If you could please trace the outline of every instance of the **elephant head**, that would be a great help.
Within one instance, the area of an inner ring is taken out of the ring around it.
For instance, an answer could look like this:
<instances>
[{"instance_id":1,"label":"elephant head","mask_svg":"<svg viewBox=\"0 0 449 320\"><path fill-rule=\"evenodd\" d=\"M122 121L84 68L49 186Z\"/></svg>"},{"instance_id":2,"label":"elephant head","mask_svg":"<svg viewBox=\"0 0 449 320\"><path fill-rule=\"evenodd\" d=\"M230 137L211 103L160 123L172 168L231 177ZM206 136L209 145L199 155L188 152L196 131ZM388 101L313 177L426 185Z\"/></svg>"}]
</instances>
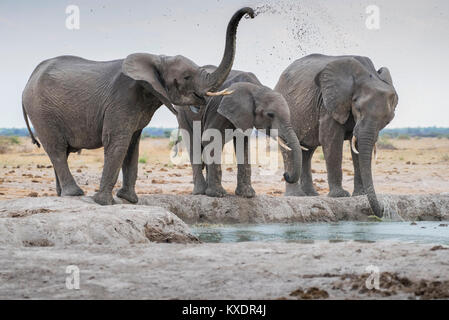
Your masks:
<instances>
[{"instance_id":1,"label":"elephant head","mask_svg":"<svg viewBox=\"0 0 449 320\"><path fill-rule=\"evenodd\" d=\"M218 68L213 72L209 72L195 64L194 62L183 56L161 56L144 53L137 53L129 55L123 62L122 67L123 74L135 80L152 93L174 113L173 104L184 106L189 105L202 105L206 103L205 96L209 95L210 91L214 91L222 85L231 70L233 64L236 48L236 35L237 27L241 18L247 13L253 19L254 13L251 8L246 7L239 10L234 14L228 24L226 35L226 41L224 53L222 60Z\"/></svg>"},{"instance_id":2,"label":"elephant head","mask_svg":"<svg viewBox=\"0 0 449 320\"><path fill-rule=\"evenodd\" d=\"M355 124L353 131L353 152L359 155L359 164L363 186L371 207L375 215L381 217L383 213L383 209L378 200L374 188L371 167L372 153L380 131L394 118L396 106L398 102L398 96L395 90L389 70L384 67L376 71L371 61L367 58L356 59L348 57L328 63L315 79L315 83L320 87L321 91L323 106L339 124L345 124L352 113Z\"/></svg>"},{"instance_id":3,"label":"elephant head","mask_svg":"<svg viewBox=\"0 0 449 320\"><path fill-rule=\"evenodd\" d=\"M217 111L231 122L236 128L240 128L243 131L254 127L257 129L266 129L268 134L272 133L273 129L277 129L280 140L286 142L281 142L292 154L292 167L291 172L284 172L284 178L289 183L295 183L299 180L302 157L302 151L297 137L291 126L290 119L290 113L288 105L283 96L267 87L250 83L241 82L232 84L229 88L233 93L222 98L218 107Z\"/></svg>"}]
</instances>

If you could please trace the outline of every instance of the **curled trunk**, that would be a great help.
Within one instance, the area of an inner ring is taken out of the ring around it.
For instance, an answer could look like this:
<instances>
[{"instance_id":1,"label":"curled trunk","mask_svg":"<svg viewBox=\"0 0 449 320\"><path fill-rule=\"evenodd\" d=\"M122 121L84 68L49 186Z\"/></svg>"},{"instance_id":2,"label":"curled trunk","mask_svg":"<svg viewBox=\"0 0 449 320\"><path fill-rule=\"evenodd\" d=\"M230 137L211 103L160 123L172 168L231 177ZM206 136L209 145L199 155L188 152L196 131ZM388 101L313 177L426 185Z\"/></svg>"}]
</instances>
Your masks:
<instances>
[{"instance_id":1,"label":"curled trunk","mask_svg":"<svg viewBox=\"0 0 449 320\"><path fill-rule=\"evenodd\" d=\"M248 7L246 7L237 11L232 17L228 24L227 28L226 37L226 41L224 53L221 63L215 71L211 73L206 73L206 84L207 90L216 91L223 84L232 68L233 63L236 49L236 33L238 25L242 17L247 13L252 19L254 16L254 10Z\"/></svg>"},{"instance_id":2,"label":"curled trunk","mask_svg":"<svg viewBox=\"0 0 449 320\"><path fill-rule=\"evenodd\" d=\"M383 216L383 209L377 198L373 182L371 162L372 162L372 154L375 143L376 132L373 128L370 131L364 134L360 134L360 137L357 137L357 142L359 154L359 163L362 181L364 189L369 201L371 208L376 216L381 217Z\"/></svg>"},{"instance_id":3,"label":"curled trunk","mask_svg":"<svg viewBox=\"0 0 449 320\"><path fill-rule=\"evenodd\" d=\"M285 151L290 153L288 157L291 159L291 163L288 169L284 174L284 178L287 183L297 183L300 177L300 172L302 165L302 152L299 141L296 134L290 126L287 126L283 131L283 138L287 143L289 148L291 148L291 151Z\"/></svg>"}]
</instances>

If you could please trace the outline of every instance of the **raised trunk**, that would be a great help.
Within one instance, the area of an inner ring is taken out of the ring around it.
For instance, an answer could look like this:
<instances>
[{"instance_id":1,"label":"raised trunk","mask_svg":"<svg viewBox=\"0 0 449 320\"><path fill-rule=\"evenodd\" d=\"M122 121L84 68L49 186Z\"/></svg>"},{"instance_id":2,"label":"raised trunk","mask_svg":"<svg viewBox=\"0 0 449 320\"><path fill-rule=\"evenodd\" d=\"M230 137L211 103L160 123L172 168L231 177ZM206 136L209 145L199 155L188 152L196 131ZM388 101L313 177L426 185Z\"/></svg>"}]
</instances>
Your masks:
<instances>
[{"instance_id":1,"label":"raised trunk","mask_svg":"<svg viewBox=\"0 0 449 320\"><path fill-rule=\"evenodd\" d=\"M254 16L254 10L248 7L246 7L237 11L232 17L228 24L226 35L226 41L224 53L221 63L215 71L211 73L206 73L206 83L207 91L216 91L223 84L232 68L233 63L236 49L236 33L238 25L242 17L247 13L252 19Z\"/></svg>"},{"instance_id":2,"label":"raised trunk","mask_svg":"<svg viewBox=\"0 0 449 320\"><path fill-rule=\"evenodd\" d=\"M288 145L292 150L286 152L290 152L289 157L291 160L292 158L290 167L288 171L284 173L284 178L287 183L294 183L298 182L300 175L302 164L302 151L297 136L291 127L287 126L284 130L283 135L282 135Z\"/></svg>"},{"instance_id":3,"label":"raised trunk","mask_svg":"<svg viewBox=\"0 0 449 320\"><path fill-rule=\"evenodd\" d=\"M359 154L359 163L362 181L365 192L367 195L371 208L376 216L381 218L383 215L383 208L379 202L376 195L375 189L373 184L372 171L371 165L373 148L375 143L376 132L373 128L370 132L364 134L360 134L360 137L357 137L357 142Z\"/></svg>"}]
</instances>

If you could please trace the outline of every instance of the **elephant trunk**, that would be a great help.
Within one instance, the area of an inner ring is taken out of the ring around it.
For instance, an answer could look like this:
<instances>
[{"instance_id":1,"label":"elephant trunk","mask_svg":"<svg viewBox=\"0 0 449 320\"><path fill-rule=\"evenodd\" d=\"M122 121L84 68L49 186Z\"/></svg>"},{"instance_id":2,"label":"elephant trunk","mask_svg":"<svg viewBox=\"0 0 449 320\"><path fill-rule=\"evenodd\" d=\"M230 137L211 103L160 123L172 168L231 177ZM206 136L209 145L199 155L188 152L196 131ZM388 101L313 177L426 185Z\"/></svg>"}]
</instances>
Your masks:
<instances>
[{"instance_id":1,"label":"elephant trunk","mask_svg":"<svg viewBox=\"0 0 449 320\"><path fill-rule=\"evenodd\" d=\"M374 187L373 181L371 164L372 160L372 154L376 139L377 135L377 129L373 126L370 128L361 132L357 138L357 145L359 153L359 163L362 181L365 192L367 195L371 209L377 217L383 217L383 209L382 205L378 201Z\"/></svg>"},{"instance_id":2,"label":"elephant trunk","mask_svg":"<svg viewBox=\"0 0 449 320\"><path fill-rule=\"evenodd\" d=\"M302 152L299 141L296 135L291 126L285 126L283 131L283 137L287 143L289 148L291 149L291 155L289 155L289 159L291 156L291 162L287 172L284 173L284 178L286 182L291 184L293 183L297 183L300 177L300 172L302 165Z\"/></svg>"},{"instance_id":3,"label":"elephant trunk","mask_svg":"<svg viewBox=\"0 0 449 320\"><path fill-rule=\"evenodd\" d=\"M224 53L221 63L215 71L211 73L206 73L206 86L209 91L216 91L224 83L232 68L234 60L236 48L236 34L238 25L242 17L247 14L252 18L254 18L254 12L252 8L246 7L239 10L233 15L228 24L227 28L226 37L226 41Z\"/></svg>"}]
</instances>

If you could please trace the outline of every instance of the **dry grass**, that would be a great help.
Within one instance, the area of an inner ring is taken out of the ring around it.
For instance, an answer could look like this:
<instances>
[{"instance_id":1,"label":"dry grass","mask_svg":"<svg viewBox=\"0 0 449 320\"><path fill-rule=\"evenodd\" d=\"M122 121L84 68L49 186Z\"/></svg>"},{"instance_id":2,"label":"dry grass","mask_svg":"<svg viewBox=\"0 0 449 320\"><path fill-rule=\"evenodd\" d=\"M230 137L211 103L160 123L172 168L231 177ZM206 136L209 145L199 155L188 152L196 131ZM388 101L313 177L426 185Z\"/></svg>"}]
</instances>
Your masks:
<instances>
[{"instance_id":1,"label":"dry grass","mask_svg":"<svg viewBox=\"0 0 449 320\"><path fill-rule=\"evenodd\" d=\"M427 138L388 139L396 149L379 150L377 160L373 166L376 190L382 193L436 193L449 191L449 139ZM0 199L6 199L29 196L31 194L39 196L55 195L54 174L50 161L44 150L32 145L29 138L18 138L18 144L0 136ZM137 192L141 194L162 193L188 194L193 190L191 172L187 154L183 152L184 162L174 164L170 159L169 139L161 138L159 139L145 139L141 141L140 148L139 175L136 187ZM83 150L80 155L71 153L69 161L72 173L82 189L90 195L98 189L103 163L103 149ZM278 154L278 170L273 175L264 175L261 170L267 166L257 164L253 164L253 186L257 193L281 196L284 190L282 156ZM326 168L321 148L317 148L312 161L314 183L318 192L325 195L328 191ZM343 186L351 193L353 186L353 167L348 143L345 143L343 161ZM233 194L236 186L237 169L235 164L223 165L223 185L228 192ZM225 146L225 157L234 158L232 144ZM254 142L251 149L255 152L257 146ZM120 178L116 187L121 187ZM4 147L5 153L1 152Z\"/></svg>"}]
</instances>

